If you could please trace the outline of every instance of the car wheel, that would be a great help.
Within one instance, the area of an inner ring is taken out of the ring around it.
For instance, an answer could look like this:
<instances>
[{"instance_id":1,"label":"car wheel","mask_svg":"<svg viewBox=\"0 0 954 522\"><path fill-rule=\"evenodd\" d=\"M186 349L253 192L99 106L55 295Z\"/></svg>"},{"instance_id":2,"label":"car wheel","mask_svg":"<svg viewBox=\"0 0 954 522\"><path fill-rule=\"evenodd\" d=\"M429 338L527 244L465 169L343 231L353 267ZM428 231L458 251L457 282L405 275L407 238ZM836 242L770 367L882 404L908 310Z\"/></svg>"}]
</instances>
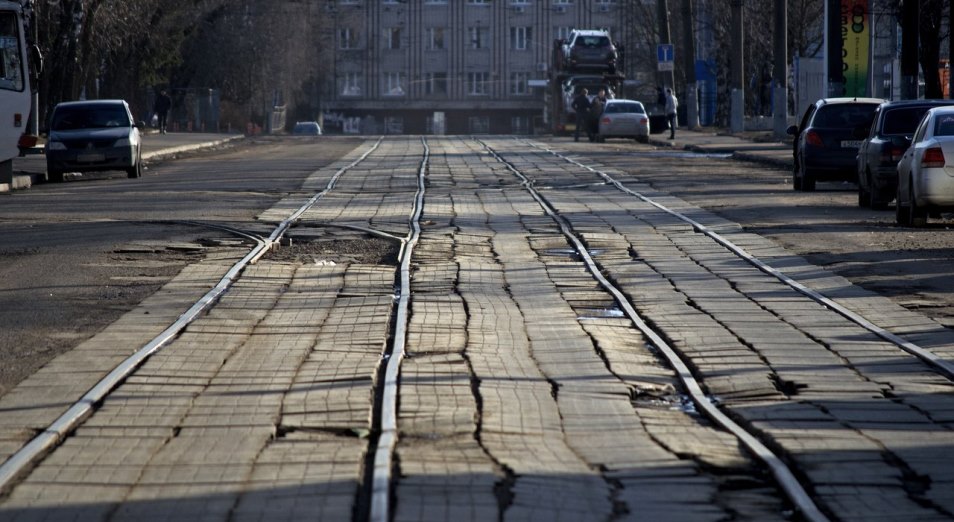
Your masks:
<instances>
[{"instance_id":1,"label":"car wheel","mask_svg":"<svg viewBox=\"0 0 954 522\"><path fill-rule=\"evenodd\" d=\"M47 182L64 182L64 172L61 171L48 169L47 172Z\"/></svg>"},{"instance_id":2,"label":"car wheel","mask_svg":"<svg viewBox=\"0 0 954 522\"><path fill-rule=\"evenodd\" d=\"M888 202L890 201L890 197L880 190L873 188L868 191L868 206L875 210L884 210L888 208Z\"/></svg>"},{"instance_id":3,"label":"car wheel","mask_svg":"<svg viewBox=\"0 0 954 522\"><path fill-rule=\"evenodd\" d=\"M804 161L799 161L799 170L798 175L793 178L794 182L795 190L799 190L805 192L813 192L815 189L815 181L813 173L804 166Z\"/></svg>"},{"instance_id":4,"label":"car wheel","mask_svg":"<svg viewBox=\"0 0 954 522\"><path fill-rule=\"evenodd\" d=\"M142 168L141 155L137 158L136 165L126 170L128 178L132 179L141 178L142 176Z\"/></svg>"},{"instance_id":5,"label":"car wheel","mask_svg":"<svg viewBox=\"0 0 954 522\"><path fill-rule=\"evenodd\" d=\"M793 190L798 191L802 190L801 170L800 163L796 159L792 175L792 180Z\"/></svg>"},{"instance_id":6,"label":"car wheel","mask_svg":"<svg viewBox=\"0 0 954 522\"><path fill-rule=\"evenodd\" d=\"M643 143L644 144L649 143L649 137L647 136L637 136L636 139L639 143Z\"/></svg>"},{"instance_id":7,"label":"car wheel","mask_svg":"<svg viewBox=\"0 0 954 522\"><path fill-rule=\"evenodd\" d=\"M863 183L862 184L859 179L858 194L858 198L857 202L858 206L863 208L870 206L871 194L865 187Z\"/></svg>"},{"instance_id":8,"label":"car wheel","mask_svg":"<svg viewBox=\"0 0 954 522\"><path fill-rule=\"evenodd\" d=\"M910 222L907 204L902 197L900 183L897 191L895 211L896 209L896 221L899 226L909 226Z\"/></svg>"},{"instance_id":9,"label":"car wheel","mask_svg":"<svg viewBox=\"0 0 954 522\"><path fill-rule=\"evenodd\" d=\"M128 178L133 179L140 178L142 175L141 163L137 161L137 163L134 167L127 169L127 174Z\"/></svg>"},{"instance_id":10,"label":"car wheel","mask_svg":"<svg viewBox=\"0 0 954 522\"><path fill-rule=\"evenodd\" d=\"M913 186L909 187L907 211L908 213L908 223L913 227L924 227L927 223L927 209L917 205L914 193Z\"/></svg>"}]
</instances>

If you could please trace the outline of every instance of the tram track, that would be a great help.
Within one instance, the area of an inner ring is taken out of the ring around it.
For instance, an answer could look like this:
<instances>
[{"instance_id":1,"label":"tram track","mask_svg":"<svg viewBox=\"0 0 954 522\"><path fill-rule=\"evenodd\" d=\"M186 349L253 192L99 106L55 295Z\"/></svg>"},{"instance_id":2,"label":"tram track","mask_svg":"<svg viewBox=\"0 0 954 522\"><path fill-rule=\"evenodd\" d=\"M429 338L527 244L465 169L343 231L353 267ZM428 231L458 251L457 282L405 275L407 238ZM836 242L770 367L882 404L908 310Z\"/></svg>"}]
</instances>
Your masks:
<instances>
[{"instance_id":1,"label":"tram track","mask_svg":"<svg viewBox=\"0 0 954 522\"><path fill-rule=\"evenodd\" d=\"M768 467L779 486L804 518L811 521L827 521L828 517L817 506L811 496L784 460L769 448L760 438L732 419L704 392L701 384L679 354L662 336L658 331L649 325L635 309L621 290L606 278L581 238L574 232L572 224L560 214L534 186L534 182L485 142L477 140L487 151L521 181L523 186L549 217L558 224L563 234L572 245L591 274L604 289L612 295L618 305L638 330L642 332L663 355L675 372L679 380L698 410L715 423L734 435L747 449Z\"/></svg>"},{"instance_id":2,"label":"tram track","mask_svg":"<svg viewBox=\"0 0 954 522\"><path fill-rule=\"evenodd\" d=\"M279 243L293 225L324 196L334 189L340 177L370 156L381 144L383 137L351 163L337 170L323 189L315 194L276 226L267 238L227 226L193 222L180 223L205 226L237 235L255 241L254 247L229 269L216 285L188 308L177 320L113 369L61 415L0 465L0 492L6 491L17 478L39 459L54 448L79 426L114 389L134 372L150 357L159 351L214 305L237 281L245 268L257 262Z\"/></svg>"},{"instance_id":3,"label":"tram track","mask_svg":"<svg viewBox=\"0 0 954 522\"><path fill-rule=\"evenodd\" d=\"M358 159L337 171L325 187L280 222L277 227L266 237L225 226L210 225L200 222L169 222L170 224L207 226L254 241L256 244L219 282L225 285L216 295L211 292L195 303L197 317L206 312L241 277L244 269L262 259L275 245L288 243L295 236L289 233L296 226L302 226L302 230L309 228L338 228L402 244L397 258L398 270L394 271L393 260L380 267L384 275L375 289L386 311L382 316L380 331L388 333L383 345L380 342L373 351L373 358L364 375L370 375L371 396L367 441L361 445L364 447L361 474L355 491L352 517L357 520L388 521L401 516L402 498L398 498L399 488L405 484L405 473L413 453L402 454L401 443L410 441L414 443L414 431L411 429L407 441L402 441L408 433L409 423L402 426L399 424L408 421L413 425L414 420L405 418L399 407L403 398L399 394L410 392L404 395L405 406L410 403L414 393L421 393L415 389L415 376L406 376L404 385L410 388L402 392L401 386L402 361L408 348L409 338L413 338L414 321L429 315L425 307L428 302L421 294L412 297L412 280L423 288L424 281L417 279L417 270L427 271L428 254L421 253L418 259L414 259L414 249L422 235L422 224L425 224L432 233L434 224L424 215L425 188L431 160L431 148L425 139L421 139L420 146L408 147L402 152L403 171L389 170L388 159L380 159L381 166L368 169L368 171L391 172L392 179L398 179L401 204L386 211L382 220L388 223L391 230L379 230L373 219L368 219L368 226L363 226L365 215L350 223L346 211L336 215L346 215L340 222L330 213L323 218L306 214L315 206L326 207L327 205L317 205L330 192L335 188L339 178L366 158L383 142L380 140ZM615 266L603 256L602 246L591 242L592 237L588 235L595 227L603 226L600 216L592 215L592 221L577 221L577 217L565 211L562 206L573 198L562 199L564 195L555 191L599 186L602 196L616 190L631 197L639 192L631 191L626 185L600 170L585 166L579 161L554 155L573 164L573 169L586 173L585 178L595 173L607 175L605 177L594 179L594 184L554 184L553 187L543 187L526 171L521 170L523 158L508 161L508 155L515 154L504 146L492 147L487 141L470 140L469 157L476 155L482 158L478 163L482 162L493 165L490 170L499 170L505 193L519 194L521 209L508 209L505 206L489 207L498 211L488 210L488 215L503 215L512 210L517 210L513 222L527 226L527 231L541 234L541 237L530 239L533 247L526 252L530 257L537 255L539 266L545 267L550 261L541 260L549 256L562 256L562 252L551 252L549 249L558 247L565 249L564 245L572 246L572 264L583 263L590 275L604 290L596 290L596 285L591 283L582 267L578 270L587 287L593 286L593 292L603 292L602 297L589 296L572 306L602 306L603 302L614 302L634 327L627 326L629 338L639 338L638 329L648 339L648 347L655 358L657 351L663 353L695 405L696 411L701 412L726 431L736 437L755 459L744 458L768 486L773 499L780 498L767 474L757 465L757 461L763 462L791 504L794 505L799 518L815 521L827 520L828 515L839 516L813 488L815 483L797 466L799 463L772 435L755 427L745 415L738 415L717 397L706 391L706 374L693 364L693 354L682 351L682 347L670 346L674 342L652 318L647 318L641 304L634 300L631 287L625 287L614 272ZM519 499L523 491L514 486L526 480L525 469L511 469L504 452L500 452L500 438L495 441L496 447L482 443L485 408L483 392L493 400L493 378L482 383L477 372L481 371L470 358L478 352L465 352L463 354L470 380L467 382L475 403L475 427L472 435L478 441L484 455L494 462L497 469L503 471L503 477L498 477L494 488L501 518L511 506L514 496ZM66 425L52 424L47 432L28 444L38 444L35 455L23 454L20 468L5 471L11 475L4 475L4 468L0 467L0 491L4 491L16 477L32 465L31 464L53 448L88 416L91 415L111 389L126 379L120 371L111 385L106 380L97 385L103 395L87 395L74 408L82 408L78 414L75 413ZM533 324L541 318L530 296L534 287L518 279L508 282L503 276L501 289L507 293L515 311L525 315L523 319ZM288 434L305 436L311 430L325 437L321 443L327 443L330 437L353 437L354 431L346 427L316 427L314 423L306 426L278 421L277 439L282 439ZM639 504L623 502L619 493L628 488L630 492L634 487L614 482L613 473L595 468L589 470L598 480L590 481L612 492L615 514L622 515L627 505L636 508ZM612 358L603 353L597 336L587 337L590 340L579 344L585 353L590 343L601 362L596 365L601 371L608 370L612 378L607 380L618 381L627 387L626 376L614 372ZM560 389L567 384L560 377L549 376L541 365L546 363L535 361L550 387L552 399L558 404L577 392L569 388ZM444 253L456 240L438 241L436 237L424 237L420 251L427 252L429 248ZM557 302L572 301L557 291L558 279L567 277L554 263L552 280L554 291L545 295L556 296ZM896 467L903 472L913 484L922 474L914 467L908 467L903 458L897 457ZM640 193L640 201L674 218L681 214ZM143 360L158 352L169 340L158 341L159 337L153 340L159 344L143 355L140 362L128 362L133 373ZM727 242L724 237L685 215L686 222L694 231L702 233L696 224ZM404 372L413 373L415 364L421 365L426 357L408 357ZM441 169L440 149L434 149L434 171L430 172L432 175ZM626 249L615 252L618 261L619 255L634 256L636 251L635 242ZM489 188L497 192L499 185L491 186L488 175L484 184L472 184L480 189ZM468 309L466 299L460 304L468 318L481 311ZM549 326L538 323L533 325L534 333L549 332ZM574 426L556 425L554 433L574 431ZM483 252L483 249L474 248L478 243L475 236L470 241L468 252ZM461 281L452 276L443 276L456 285L454 292L460 293ZM707 234L704 235L720 244L714 248L726 248L743 259L746 258ZM523 241L521 232L508 238L512 245ZM361 292L346 292L338 296L349 298L360 297ZM692 453L673 450L680 458L692 459ZM424 436L415 442L427 443L432 433L424 430ZM826 341L806 333L806 336L821 346ZM370 177L356 184L355 193L366 185ZM457 263L459 259L448 253L447 264ZM703 314L709 312L701 305L692 303ZM590 493L594 498L602 496L599 488ZM318 380L305 381L304 387L314 386ZM450 187L455 185L446 181L445 193L450 194ZM712 429L710 424L697 418L693 420ZM387 202L368 200L387 208ZM432 196L436 208L441 196ZM741 344L748 344L740 333L738 340ZM587 461L583 454L574 455L581 461ZM888 449L881 450L892 458L895 456ZM355 206L368 208L366 200ZM490 250L496 257L505 251ZM484 173L486 165L473 168ZM634 445L633 438L620 439ZM771 369L771 362L767 358L763 362ZM453 234L453 227L448 225L448 235ZM580 305L579 302L597 303L596 305ZM668 277L664 270L659 271L659 276ZM731 332L731 325L719 324ZM509 404L495 404L495 407L509 407ZM636 386L630 386L628 389L635 394ZM432 209L427 212L437 215L440 212ZM412 170L416 169L412 188ZM613 196L621 200L627 197L622 195ZM581 313L577 313L577 320L582 322ZM687 227L681 227L680 232L688 232ZM823 301L813 300L829 308ZM788 383L780 381L780 389ZM701 269L706 269L701 262L697 264ZM486 429L492 434L495 426ZM170 333L172 340L179 334ZM547 222L545 227L540 226L541 221ZM765 274L773 275L770 271L762 270ZM346 186L342 191L351 194ZM736 447L732 438L725 436ZM467 287L473 293L476 287ZM504 181L511 173L514 177ZM600 462L597 458L587 462ZM392 294L391 277L394 277ZM446 215L454 215L447 209ZM387 222L387 214L393 218ZM527 223L521 221L527 215ZM527 335L529 341L535 336ZM2 465L7 466L13 458ZM779 315L780 323L785 319ZM747 255L744 249L736 247ZM757 352L754 346L747 346ZM277 221L280 215L270 222ZM407 140L405 143L411 143L413 140ZM614 413L625 410L613 410ZM434 186L444 187L439 183ZM284 212L291 208L286 206ZM537 204L542 212L538 212ZM368 384L363 389L368 390Z\"/></svg>"},{"instance_id":4,"label":"tram track","mask_svg":"<svg viewBox=\"0 0 954 522\"><path fill-rule=\"evenodd\" d=\"M901 337L876 324L862 315L847 308L826 295L807 286L787 275L782 271L759 259L714 230L684 214L672 209L629 187L603 170L587 165L551 149L525 140L526 144L550 154L566 162L599 176L605 183L658 209L689 225L699 233L708 237L760 271L775 278L787 286L835 312L850 321L919 359L954 382L954 362L949 361L929 350Z\"/></svg>"},{"instance_id":5,"label":"tram track","mask_svg":"<svg viewBox=\"0 0 954 522\"><path fill-rule=\"evenodd\" d=\"M919 378L939 392L951 388L950 364L941 356L879 326L864 312L884 314L891 306L867 304L856 312L776 269L714 230L721 225L703 226L704 216L693 219L691 210L674 210L651 196L631 189L609 173L539 145L531 144L543 152L530 164L536 177L527 174L522 184L575 215L588 206L586 197L575 197L566 189L587 187L593 201L615 202L605 208L620 210L645 223L635 229L653 230L671 246L669 257L661 258L652 240L636 240L624 219L593 220L607 226L624 241L631 239L627 255L672 286L675 307L712 322L712 326L737 337L737 342L759 358L775 388L777 412L764 417L742 401L723 400L714 392L719 407L749 433L778 453L813 501L824 507L823 516L843 517L835 491L848 492L818 471L812 457L797 443L792 447L783 441L799 436L799 416L783 413L795 405L820 413L818 428L839 430L860 445L875 445L873 459L905 478L898 481L898 502L910 502L911 507L950 516L945 501L944 473L933 474L906 452L900 428L934 430L939 441L950 439L944 408L931 406L931 398L913 392ZM709 378L723 374L710 361L721 356L707 355L700 338L680 332L678 325L662 314L652 314L656 300L638 298L631 281L625 290L630 302L651 318L645 322L678 345L679 356L692 367L692 372L711 390ZM646 270L631 270L618 263L594 265L616 283L620 276L629 281ZM750 328L773 316L782 339L771 340ZM919 337L941 347L949 346L949 336L938 327L923 331ZM782 288L815 307L813 311L782 303L789 298L777 297ZM731 302L746 303L736 313L749 309L766 316L745 318L722 310ZM836 377L838 384L803 374L813 364ZM911 487L911 477L930 474L937 480L935 487ZM577 249L595 239L601 249L600 234L586 220L580 222L588 236ZM723 298L714 287L702 290L694 277L709 279L729 292ZM551 183L540 183L551 169L574 172ZM911 373L889 370L891 349ZM727 267L727 263L761 276L758 284ZM911 420L875 427L876 420L907 416ZM718 376L716 386L725 391L734 390L735 383ZM630 209L627 197L635 197L645 217ZM856 400L851 391L874 399L870 405ZM808 354L812 345L820 349L803 363L797 354ZM761 297L749 297L747 288L760 288ZM495 144L503 158L511 152L505 145ZM839 466L834 462L825 466L836 473ZM600 176L586 184L587 174ZM615 232L618 223L629 232ZM747 243L762 251L759 241ZM800 382L812 383L805 391ZM789 497L803 511L796 498Z\"/></svg>"}]
</instances>

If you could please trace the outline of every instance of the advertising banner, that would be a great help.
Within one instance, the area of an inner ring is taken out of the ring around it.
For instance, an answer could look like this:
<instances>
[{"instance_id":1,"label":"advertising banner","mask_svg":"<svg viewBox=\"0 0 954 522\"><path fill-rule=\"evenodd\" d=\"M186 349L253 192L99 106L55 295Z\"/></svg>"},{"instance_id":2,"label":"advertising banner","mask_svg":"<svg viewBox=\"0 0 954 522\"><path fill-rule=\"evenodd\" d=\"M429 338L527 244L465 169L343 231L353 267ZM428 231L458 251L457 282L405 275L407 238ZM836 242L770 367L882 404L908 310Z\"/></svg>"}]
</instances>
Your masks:
<instances>
[{"instance_id":1,"label":"advertising banner","mask_svg":"<svg viewBox=\"0 0 954 522\"><path fill-rule=\"evenodd\" d=\"M842 39L842 65L845 84L845 96L854 97L868 96L869 79L870 27L871 18L869 0L841 0L840 27Z\"/></svg>"}]
</instances>

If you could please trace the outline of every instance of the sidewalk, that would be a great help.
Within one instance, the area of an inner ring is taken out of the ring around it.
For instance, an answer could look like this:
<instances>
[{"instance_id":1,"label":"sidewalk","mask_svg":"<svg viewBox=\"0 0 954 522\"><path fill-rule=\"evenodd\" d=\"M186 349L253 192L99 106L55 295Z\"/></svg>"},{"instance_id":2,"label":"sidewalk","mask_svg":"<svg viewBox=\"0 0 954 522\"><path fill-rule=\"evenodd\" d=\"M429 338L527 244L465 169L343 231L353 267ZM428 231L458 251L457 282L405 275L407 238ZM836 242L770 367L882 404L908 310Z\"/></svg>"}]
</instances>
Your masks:
<instances>
[{"instance_id":1,"label":"sidewalk","mask_svg":"<svg viewBox=\"0 0 954 522\"><path fill-rule=\"evenodd\" d=\"M143 136L142 159L146 162L159 160L175 154L214 147L230 141L243 138L243 134L191 133L172 133L166 134L148 133ZM29 188L36 183L46 182L46 159L42 153L18 157L13 160L13 184L0 183L0 193Z\"/></svg>"},{"instance_id":2,"label":"sidewalk","mask_svg":"<svg viewBox=\"0 0 954 522\"><path fill-rule=\"evenodd\" d=\"M793 168L792 146L790 138L779 141L773 139L771 133L747 133L743 135L734 135L716 130L705 129L698 131L691 131L677 128L675 140L668 140L668 132L650 136L650 144L661 147L670 147L694 152L714 154L729 154L735 159L760 163L774 167L789 170Z\"/></svg>"}]
</instances>

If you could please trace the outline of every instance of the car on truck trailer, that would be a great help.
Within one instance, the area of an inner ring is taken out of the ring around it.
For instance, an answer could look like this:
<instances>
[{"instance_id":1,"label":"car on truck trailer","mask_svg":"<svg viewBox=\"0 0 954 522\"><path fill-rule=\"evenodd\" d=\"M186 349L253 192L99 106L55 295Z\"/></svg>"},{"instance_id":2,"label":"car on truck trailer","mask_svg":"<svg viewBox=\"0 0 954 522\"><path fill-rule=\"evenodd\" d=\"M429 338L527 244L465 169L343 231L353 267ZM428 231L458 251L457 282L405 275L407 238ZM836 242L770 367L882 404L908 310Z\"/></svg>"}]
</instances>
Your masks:
<instances>
[{"instance_id":1,"label":"car on truck trailer","mask_svg":"<svg viewBox=\"0 0 954 522\"><path fill-rule=\"evenodd\" d=\"M566 135L575 131L579 119L572 108L573 98L585 87L593 96L601 89L606 89L607 93L614 96L620 94L624 77L619 71L620 55L623 48L613 41L606 30L572 30L568 39L559 39L554 41L547 96L548 100L546 109L551 130L554 134Z\"/></svg>"}]
</instances>

